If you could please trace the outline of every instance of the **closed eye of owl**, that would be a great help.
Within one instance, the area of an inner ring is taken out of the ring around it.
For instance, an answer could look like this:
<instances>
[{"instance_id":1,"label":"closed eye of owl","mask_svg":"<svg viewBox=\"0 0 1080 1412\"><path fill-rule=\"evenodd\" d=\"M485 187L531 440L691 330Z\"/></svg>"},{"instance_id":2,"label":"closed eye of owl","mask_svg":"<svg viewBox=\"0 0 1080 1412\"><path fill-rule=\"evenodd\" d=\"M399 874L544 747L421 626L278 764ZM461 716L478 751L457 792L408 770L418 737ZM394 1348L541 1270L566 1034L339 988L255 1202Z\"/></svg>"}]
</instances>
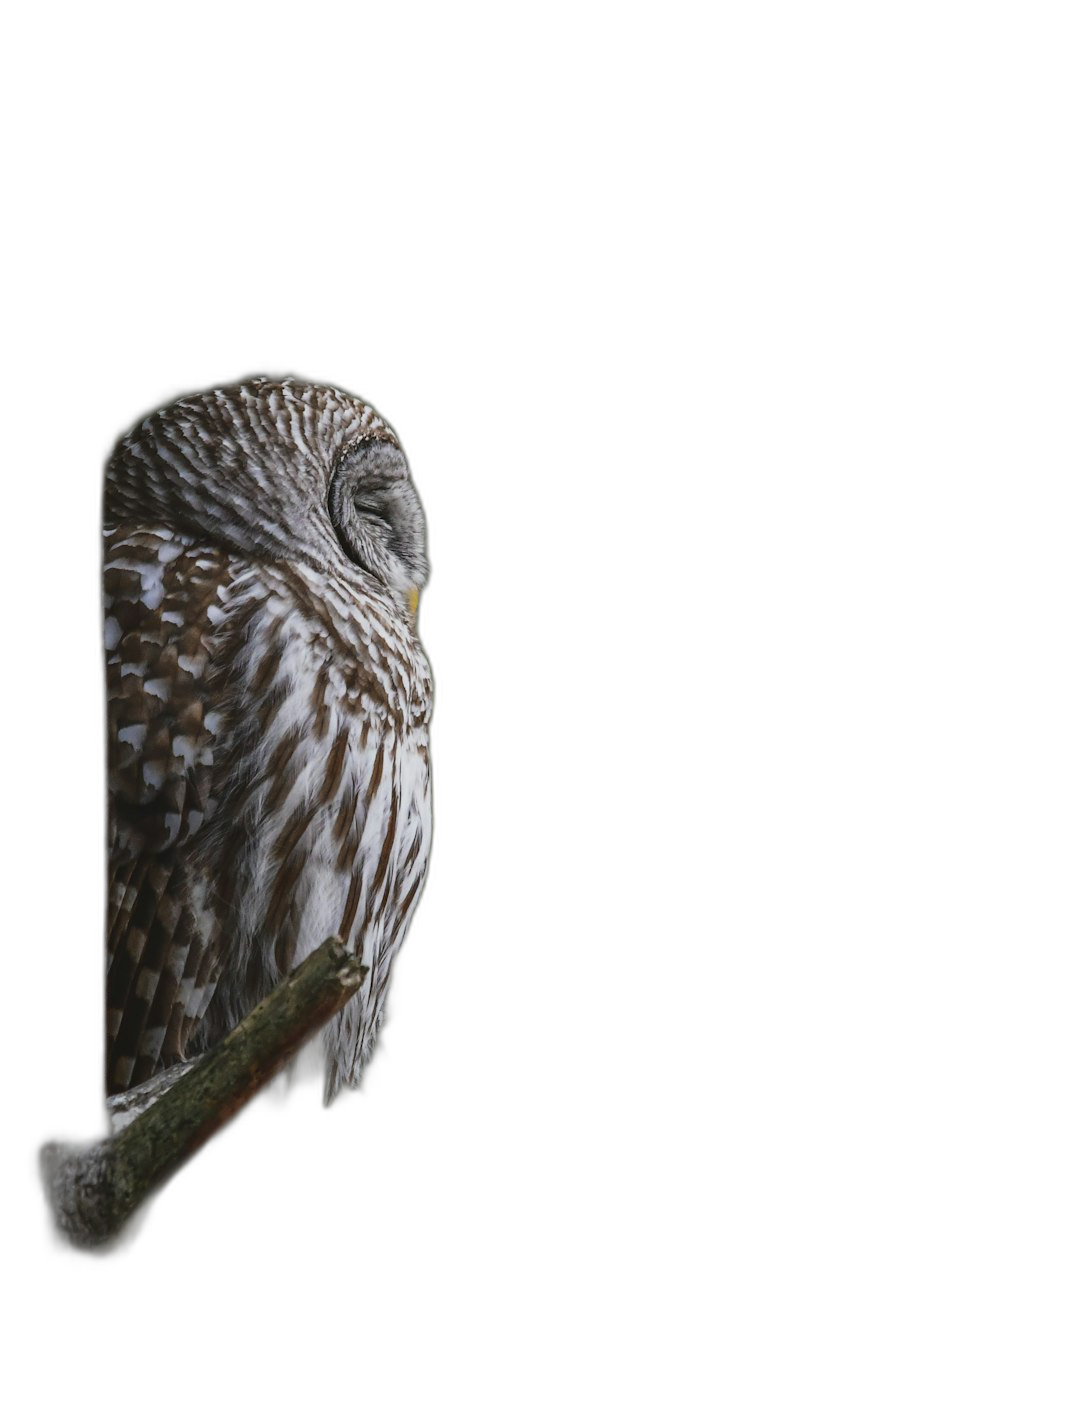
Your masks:
<instances>
[{"instance_id":1,"label":"closed eye of owl","mask_svg":"<svg viewBox=\"0 0 1080 1412\"><path fill-rule=\"evenodd\" d=\"M103 529L109 790L109 895L107 929L107 1091L116 1095L211 1047L329 934L338 934L371 968L361 989L324 1031L327 1100L359 1078L382 1019L393 961L406 933L426 874L431 831L428 731L432 700L431 675L416 629L416 606L428 574L424 514L396 435L369 405L336 389L285 379L258 378L186 397L149 416L120 441L106 469Z\"/></svg>"}]
</instances>

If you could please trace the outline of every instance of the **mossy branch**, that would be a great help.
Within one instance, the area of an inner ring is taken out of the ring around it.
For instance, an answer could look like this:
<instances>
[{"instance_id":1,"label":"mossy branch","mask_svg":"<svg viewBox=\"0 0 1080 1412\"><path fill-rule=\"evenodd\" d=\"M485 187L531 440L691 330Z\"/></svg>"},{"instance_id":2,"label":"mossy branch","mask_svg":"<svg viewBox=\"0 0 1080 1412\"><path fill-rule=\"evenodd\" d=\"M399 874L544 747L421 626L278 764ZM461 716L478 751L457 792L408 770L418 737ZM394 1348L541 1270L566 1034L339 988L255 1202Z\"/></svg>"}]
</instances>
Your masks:
<instances>
[{"instance_id":1,"label":"mossy branch","mask_svg":"<svg viewBox=\"0 0 1080 1412\"><path fill-rule=\"evenodd\" d=\"M301 1046L344 1006L360 985L369 969L336 938L329 938L217 1045L184 1073L145 1110L114 1135L85 1149L55 1142L42 1149L41 1161L46 1190L59 1227L75 1244L84 1247L100 1246L114 1237L147 1196L158 1187L288 1062Z\"/></svg>"}]
</instances>

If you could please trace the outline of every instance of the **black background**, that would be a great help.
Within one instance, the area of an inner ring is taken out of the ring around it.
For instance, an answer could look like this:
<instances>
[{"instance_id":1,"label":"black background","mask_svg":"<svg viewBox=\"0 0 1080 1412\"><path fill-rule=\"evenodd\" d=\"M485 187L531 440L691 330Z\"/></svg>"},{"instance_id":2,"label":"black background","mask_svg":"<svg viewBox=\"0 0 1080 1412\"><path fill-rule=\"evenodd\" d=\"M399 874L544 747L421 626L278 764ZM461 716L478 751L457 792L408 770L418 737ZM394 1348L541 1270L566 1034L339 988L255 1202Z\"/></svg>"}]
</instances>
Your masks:
<instances>
[{"instance_id":1,"label":"black background","mask_svg":"<svg viewBox=\"0 0 1080 1412\"><path fill-rule=\"evenodd\" d=\"M103 1276L169 1268L212 1277L241 1261L302 1260L314 1269L373 1263L394 1272L472 1267L518 1269L543 1255L572 1210L597 1239L609 1203L586 1153L616 1124L616 1067L603 1012L579 1002L584 988L617 950L590 874L604 822L598 805L609 764L603 741L582 732L582 704L569 684L582 661L604 677L602 600L580 521L566 515L566 480L583 509L596 437L580 446L568 348L554 360L545 311L504 306L497 286L416 290L403 283L339 309L308 309L304 281L275 283L266 298L187 297L181 280L163 310L148 275L96 281L83 269L65 291L45 290L27 332L28 360L43 371L23 380L23 444L17 452L31 612L7 624L37 666L29 712L8 682L8 711L22 743L10 885L26 900L13 1022L20 1245L51 1291L94 1288ZM398 432L428 519L432 575L418 622L436 683L432 728L433 846L428 882L395 970L388 1023L363 1089L324 1109L317 1086L299 1090L284 1105L262 1099L174 1182L129 1250L108 1261L79 1261L51 1250L32 1175L33 1148L49 1133L85 1137L99 1130L100 964L102 917L102 683L96 594L100 467L114 436L172 397L253 374L293 373L337 386L366 399Z\"/></svg>"}]
</instances>

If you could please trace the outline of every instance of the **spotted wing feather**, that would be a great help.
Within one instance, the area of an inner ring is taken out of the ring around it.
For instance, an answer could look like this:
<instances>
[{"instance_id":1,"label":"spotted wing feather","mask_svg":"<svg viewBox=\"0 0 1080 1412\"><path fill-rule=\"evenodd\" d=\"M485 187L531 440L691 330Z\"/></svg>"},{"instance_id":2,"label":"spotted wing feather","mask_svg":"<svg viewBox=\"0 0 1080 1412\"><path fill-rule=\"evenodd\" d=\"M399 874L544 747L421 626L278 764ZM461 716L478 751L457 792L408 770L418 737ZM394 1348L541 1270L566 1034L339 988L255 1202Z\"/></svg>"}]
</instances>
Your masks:
<instances>
[{"instance_id":1,"label":"spotted wing feather","mask_svg":"<svg viewBox=\"0 0 1080 1412\"><path fill-rule=\"evenodd\" d=\"M166 529L118 527L107 538L104 570L109 822L109 864L107 918L107 1089L111 1093L143 1081L159 1068L181 1059L187 1038L210 998L217 961L209 947L214 932L198 914L189 877L194 843L214 806L212 791L215 735L221 730L224 701L214 710L211 660L216 628L221 618L220 598L234 569L228 555L184 541Z\"/></svg>"}]
</instances>

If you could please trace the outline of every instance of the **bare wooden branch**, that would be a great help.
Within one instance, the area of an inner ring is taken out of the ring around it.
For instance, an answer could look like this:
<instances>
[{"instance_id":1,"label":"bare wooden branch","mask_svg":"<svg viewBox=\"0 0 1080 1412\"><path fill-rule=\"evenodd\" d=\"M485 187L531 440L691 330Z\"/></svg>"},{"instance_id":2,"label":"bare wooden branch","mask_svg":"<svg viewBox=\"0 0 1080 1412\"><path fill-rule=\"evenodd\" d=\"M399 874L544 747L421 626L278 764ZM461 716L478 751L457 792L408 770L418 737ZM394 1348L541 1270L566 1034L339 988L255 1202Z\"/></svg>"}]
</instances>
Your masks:
<instances>
[{"instance_id":1,"label":"bare wooden branch","mask_svg":"<svg viewBox=\"0 0 1080 1412\"><path fill-rule=\"evenodd\" d=\"M368 970L337 938L330 938L273 990L224 1040L185 1072L143 1112L114 1135L85 1149L55 1142L42 1149L41 1162L47 1193L60 1229L79 1247L98 1246L112 1239L149 1193L160 1185L288 1062L298 1049L338 1011L357 990Z\"/></svg>"}]
</instances>

